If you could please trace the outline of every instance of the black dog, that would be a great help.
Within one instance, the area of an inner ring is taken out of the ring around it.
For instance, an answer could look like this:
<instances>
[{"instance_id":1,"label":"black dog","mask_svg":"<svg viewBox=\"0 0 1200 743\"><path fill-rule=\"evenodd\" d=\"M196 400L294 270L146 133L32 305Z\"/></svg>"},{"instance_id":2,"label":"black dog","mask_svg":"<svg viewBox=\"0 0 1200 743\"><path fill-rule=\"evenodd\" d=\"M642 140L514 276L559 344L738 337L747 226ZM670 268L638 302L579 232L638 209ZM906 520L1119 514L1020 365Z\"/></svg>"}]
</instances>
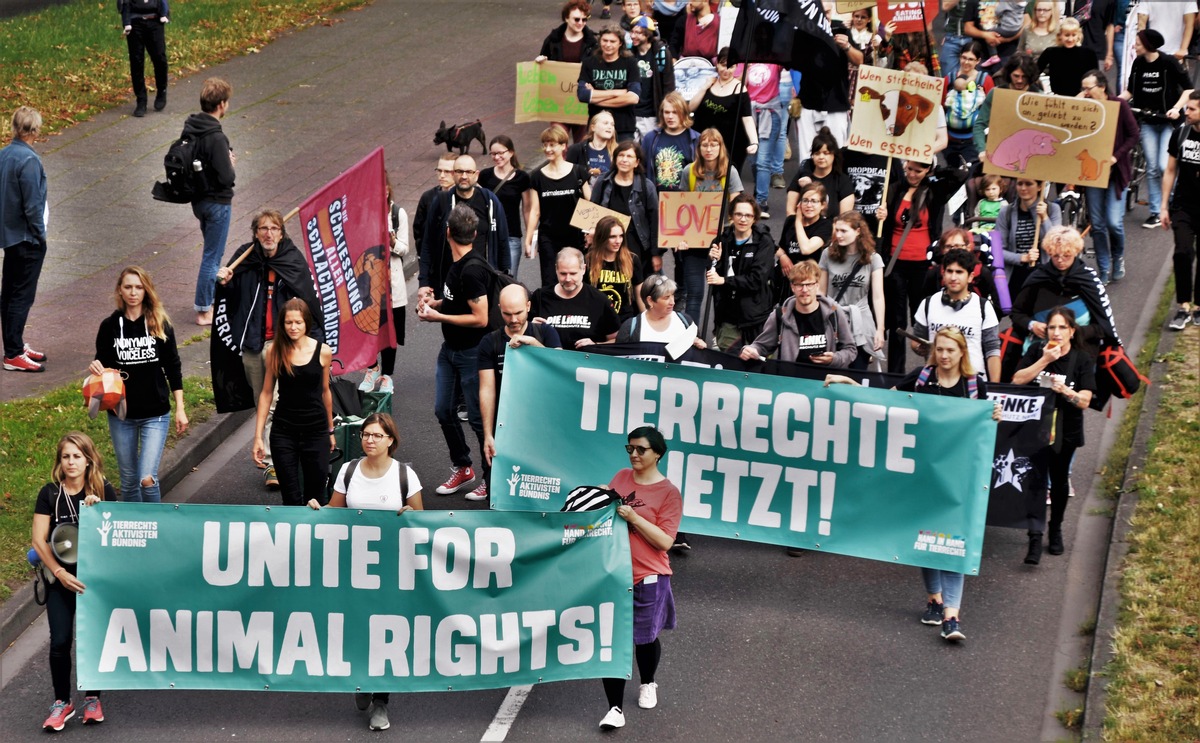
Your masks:
<instances>
[{"instance_id":1,"label":"black dog","mask_svg":"<svg viewBox=\"0 0 1200 743\"><path fill-rule=\"evenodd\" d=\"M435 145L445 143L447 152L451 152L454 147L458 148L460 156L468 153L471 143L475 140L479 141L485 155L487 151L486 140L480 119L473 122L447 128L446 122L442 121L433 141Z\"/></svg>"}]
</instances>

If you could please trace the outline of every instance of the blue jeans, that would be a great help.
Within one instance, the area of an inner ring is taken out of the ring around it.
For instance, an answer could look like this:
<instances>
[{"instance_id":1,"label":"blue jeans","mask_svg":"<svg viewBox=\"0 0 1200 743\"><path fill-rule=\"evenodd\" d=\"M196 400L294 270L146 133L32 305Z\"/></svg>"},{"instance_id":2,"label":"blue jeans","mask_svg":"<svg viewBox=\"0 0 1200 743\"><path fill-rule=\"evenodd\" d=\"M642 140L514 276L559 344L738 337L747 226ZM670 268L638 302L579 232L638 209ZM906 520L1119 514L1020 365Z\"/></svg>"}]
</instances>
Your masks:
<instances>
[{"instance_id":1,"label":"blue jeans","mask_svg":"<svg viewBox=\"0 0 1200 743\"><path fill-rule=\"evenodd\" d=\"M199 221L203 239L203 251L197 281L194 303L194 309L198 312L206 312L212 309L214 299L216 275L221 263L226 245L231 219L231 205L218 203L211 201L199 201L192 204L193 213Z\"/></svg>"},{"instance_id":2,"label":"blue jeans","mask_svg":"<svg viewBox=\"0 0 1200 743\"><path fill-rule=\"evenodd\" d=\"M452 350L443 342L437 358L435 377L436 384L435 405L435 414L444 435L452 463L456 467L466 467L472 465L471 452L455 410L457 393L460 388L467 408L469 425L475 431L486 472L486 461L482 456L483 427L479 404L478 381L478 355L474 347L462 350Z\"/></svg>"},{"instance_id":3,"label":"blue jeans","mask_svg":"<svg viewBox=\"0 0 1200 743\"><path fill-rule=\"evenodd\" d=\"M962 51L971 41L971 37L950 33L946 33L943 39L940 55L941 72L952 79L956 76L959 68L959 58Z\"/></svg>"},{"instance_id":4,"label":"blue jeans","mask_svg":"<svg viewBox=\"0 0 1200 743\"><path fill-rule=\"evenodd\" d=\"M523 254L523 248L524 240L522 236L508 237L508 246L510 254L510 268L511 276L516 277L518 272L519 265Z\"/></svg>"},{"instance_id":5,"label":"blue jeans","mask_svg":"<svg viewBox=\"0 0 1200 743\"><path fill-rule=\"evenodd\" d=\"M24 353L24 331L29 313L34 302L37 287L46 254L46 247L34 242L24 241L0 250L3 255L3 266L0 278L0 331L3 337L4 358L16 358Z\"/></svg>"},{"instance_id":6,"label":"blue jeans","mask_svg":"<svg viewBox=\"0 0 1200 743\"><path fill-rule=\"evenodd\" d=\"M1102 278L1106 278L1111 274L1112 264L1115 259L1123 258L1125 243L1124 235L1125 193L1124 188L1118 191L1110 176L1110 183L1106 188L1086 187L1086 194L1089 218L1092 228L1091 233L1097 261L1097 266Z\"/></svg>"},{"instance_id":7,"label":"blue jeans","mask_svg":"<svg viewBox=\"0 0 1200 743\"><path fill-rule=\"evenodd\" d=\"M788 109L794 94L791 76L786 70L781 76L778 101L781 117L781 125L775 133L775 137L778 141L773 152L775 158L768 160L767 164L772 174L783 174L784 155L786 154L788 128L789 118Z\"/></svg>"},{"instance_id":8,"label":"blue jeans","mask_svg":"<svg viewBox=\"0 0 1200 743\"><path fill-rule=\"evenodd\" d=\"M110 435L117 460L120 482L120 500L127 502L161 502L161 495L158 470L170 427L170 413L151 418L122 420L110 411L108 418ZM149 486L140 481L148 477L154 481Z\"/></svg>"},{"instance_id":9,"label":"blue jeans","mask_svg":"<svg viewBox=\"0 0 1200 743\"><path fill-rule=\"evenodd\" d=\"M699 326L702 320L702 310L706 287L706 274L711 262L708 257L708 251L701 249L691 249L674 253L679 268L676 273L677 279L677 298L682 295L685 313ZM699 332L703 333L705 329L701 328Z\"/></svg>"},{"instance_id":10,"label":"blue jeans","mask_svg":"<svg viewBox=\"0 0 1200 743\"><path fill-rule=\"evenodd\" d=\"M1162 186L1161 179L1168 156L1168 145L1175 126L1167 123L1147 123L1141 125L1140 138L1146 161L1145 181L1148 187L1149 212L1153 215L1159 215L1162 201Z\"/></svg>"},{"instance_id":11,"label":"blue jeans","mask_svg":"<svg viewBox=\"0 0 1200 743\"><path fill-rule=\"evenodd\" d=\"M766 105L754 103L753 108L756 122L759 123L759 147L755 157L755 177L756 181L755 196L758 204L767 204L769 199L770 178L777 163L781 173L785 143L785 139L778 134L784 129L782 112L777 100ZM769 122L769 132L762 124Z\"/></svg>"},{"instance_id":12,"label":"blue jeans","mask_svg":"<svg viewBox=\"0 0 1200 743\"><path fill-rule=\"evenodd\" d=\"M929 568L921 568L922 577L925 585L926 592L930 594L941 593L943 606L948 609L960 610L965 576L961 573Z\"/></svg>"}]
</instances>

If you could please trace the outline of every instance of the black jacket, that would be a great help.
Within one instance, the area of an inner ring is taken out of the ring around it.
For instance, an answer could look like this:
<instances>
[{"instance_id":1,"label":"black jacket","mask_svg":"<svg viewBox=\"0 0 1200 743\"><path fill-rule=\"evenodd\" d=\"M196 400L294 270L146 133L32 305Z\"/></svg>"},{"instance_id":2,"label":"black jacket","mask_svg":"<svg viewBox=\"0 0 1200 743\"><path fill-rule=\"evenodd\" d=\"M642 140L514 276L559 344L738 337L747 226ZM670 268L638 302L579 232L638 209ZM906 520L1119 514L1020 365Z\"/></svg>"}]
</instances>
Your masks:
<instances>
[{"instance_id":1,"label":"black jacket","mask_svg":"<svg viewBox=\"0 0 1200 743\"><path fill-rule=\"evenodd\" d=\"M217 287L218 309L225 308L223 321L214 321L214 342L219 340L232 350L260 352L265 344L267 271L272 268L276 274L276 287L273 301L276 311L292 298L302 299L309 307L314 319L309 335L324 342L324 316L316 292L312 275L301 251L287 238L283 238L275 255L268 260L257 240L242 246L236 251L230 262L248 250L253 252L234 269L234 275L226 285Z\"/></svg>"},{"instance_id":2,"label":"black jacket","mask_svg":"<svg viewBox=\"0 0 1200 743\"><path fill-rule=\"evenodd\" d=\"M766 225L756 224L753 228L751 239L743 247L737 245L732 228L726 229L718 239L723 248L721 257L717 262L715 271L726 279L723 285L713 287L716 309L715 315L717 323L727 323L740 327L761 324L768 316L773 308L769 279L774 263L774 254L777 247ZM733 275L728 275L732 264Z\"/></svg>"},{"instance_id":3,"label":"black jacket","mask_svg":"<svg viewBox=\"0 0 1200 743\"><path fill-rule=\"evenodd\" d=\"M551 61L562 61L562 44L568 26L565 22L548 34L543 43L540 55L546 57ZM580 59L582 59L593 53L598 45L598 38L595 32L586 25L583 29L583 35Z\"/></svg>"},{"instance_id":4,"label":"black jacket","mask_svg":"<svg viewBox=\"0 0 1200 743\"><path fill-rule=\"evenodd\" d=\"M913 200L921 199L924 207L928 209L929 233L932 240L938 240L943 230L945 206L950 197L960 188L970 172L962 168L935 168L918 187ZM877 250L886 264L889 260L893 248L892 243L895 221L899 214L899 207L909 186L906 179L902 176L891 181L887 197L887 217L883 224L881 237L877 244Z\"/></svg>"},{"instance_id":5,"label":"black jacket","mask_svg":"<svg viewBox=\"0 0 1200 743\"><path fill-rule=\"evenodd\" d=\"M1013 304L1011 315L1015 334L1020 339L1025 339L1029 333L1028 326L1036 314L1061 305L1067 305L1076 298L1080 298L1088 309L1089 323L1079 328L1076 335L1076 344L1094 359L1102 343L1120 343L1111 312L1110 301L1095 271L1087 265L1078 257L1063 274L1048 262L1038 265L1027 278Z\"/></svg>"},{"instance_id":6,"label":"black jacket","mask_svg":"<svg viewBox=\"0 0 1200 743\"><path fill-rule=\"evenodd\" d=\"M223 204L230 204L234 193L235 173L230 154L230 143L222 130L220 121L212 115L203 113L193 113L187 118L182 132L183 136L191 135L197 137L196 149L198 153L198 158L202 163L208 190L206 194L196 201L213 201Z\"/></svg>"}]
</instances>

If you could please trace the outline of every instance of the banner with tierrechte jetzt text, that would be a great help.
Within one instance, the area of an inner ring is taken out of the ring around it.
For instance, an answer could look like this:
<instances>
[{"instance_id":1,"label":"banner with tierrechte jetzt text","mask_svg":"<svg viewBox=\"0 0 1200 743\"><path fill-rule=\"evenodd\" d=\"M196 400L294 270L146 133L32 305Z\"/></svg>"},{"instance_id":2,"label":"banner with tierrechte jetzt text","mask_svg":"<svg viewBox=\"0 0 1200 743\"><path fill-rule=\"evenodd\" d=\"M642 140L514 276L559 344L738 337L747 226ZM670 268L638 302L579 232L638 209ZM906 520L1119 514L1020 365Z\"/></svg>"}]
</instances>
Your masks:
<instances>
[{"instance_id":1,"label":"banner with tierrechte jetzt text","mask_svg":"<svg viewBox=\"0 0 1200 743\"><path fill-rule=\"evenodd\" d=\"M79 576L88 588L77 604L77 671L81 689L169 688L344 692L470 690L570 679L629 676L632 664L632 574L627 527L612 507L588 513L394 512L276 507L104 503L81 510Z\"/></svg>"},{"instance_id":2,"label":"banner with tierrechte jetzt text","mask_svg":"<svg viewBox=\"0 0 1200 743\"><path fill-rule=\"evenodd\" d=\"M827 387L815 381L521 346L506 355L505 381L499 406L491 496L493 508L505 510L560 510L568 491L579 485L605 484L629 461L623 448L627 432L644 424L657 426L669 443L663 471L681 490L684 500L682 531L825 551L848 555L975 574L979 568L996 433L990 402L840 385Z\"/></svg>"},{"instance_id":3,"label":"banner with tierrechte jetzt text","mask_svg":"<svg viewBox=\"0 0 1200 743\"><path fill-rule=\"evenodd\" d=\"M324 340L333 350L332 374L338 375L362 369L374 364L379 351L396 345L395 330L391 321L389 217L384 169L384 149L379 148L341 174L299 206L303 252L315 279L317 292L324 314Z\"/></svg>"}]
</instances>

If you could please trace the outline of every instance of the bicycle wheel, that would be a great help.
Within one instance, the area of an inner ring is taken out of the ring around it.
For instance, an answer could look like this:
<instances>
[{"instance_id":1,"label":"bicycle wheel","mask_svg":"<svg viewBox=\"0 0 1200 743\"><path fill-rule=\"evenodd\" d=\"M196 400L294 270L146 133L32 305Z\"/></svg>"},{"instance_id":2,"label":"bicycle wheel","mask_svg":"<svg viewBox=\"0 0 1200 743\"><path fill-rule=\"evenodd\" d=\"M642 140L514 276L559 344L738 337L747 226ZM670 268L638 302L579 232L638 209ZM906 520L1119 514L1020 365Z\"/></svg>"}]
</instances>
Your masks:
<instances>
[{"instance_id":1,"label":"bicycle wheel","mask_svg":"<svg viewBox=\"0 0 1200 743\"><path fill-rule=\"evenodd\" d=\"M1130 211L1139 201L1140 190L1146 176L1146 161L1140 141L1131 153L1131 180L1126 192L1126 212Z\"/></svg>"}]
</instances>

